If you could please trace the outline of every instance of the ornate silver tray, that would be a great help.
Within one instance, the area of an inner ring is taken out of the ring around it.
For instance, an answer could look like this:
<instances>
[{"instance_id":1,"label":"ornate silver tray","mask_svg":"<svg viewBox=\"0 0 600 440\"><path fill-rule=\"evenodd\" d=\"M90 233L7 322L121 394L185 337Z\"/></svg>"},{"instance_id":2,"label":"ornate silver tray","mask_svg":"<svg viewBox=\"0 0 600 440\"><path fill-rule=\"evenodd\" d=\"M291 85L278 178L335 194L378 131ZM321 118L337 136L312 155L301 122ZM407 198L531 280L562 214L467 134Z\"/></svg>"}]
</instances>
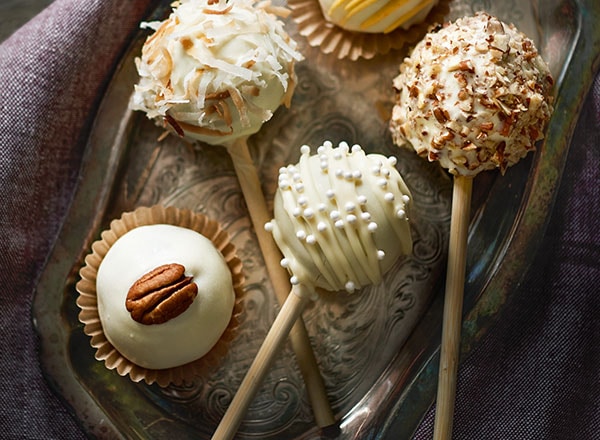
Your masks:
<instances>
[{"instance_id":1,"label":"ornate silver tray","mask_svg":"<svg viewBox=\"0 0 600 440\"><path fill-rule=\"evenodd\" d=\"M141 114L127 112L127 101L136 78L133 59L139 52L147 32L140 32L116 70L97 113L82 166L80 185L56 246L40 279L33 306L34 323L42 342L41 363L49 381L91 436L102 438L210 438L278 311L229 157L223 148L199 145L192 147L173 137L157 142L160 131ZM393 146L387 127L393 97L391 81L406 50L398 51L369 60L340 61L309 47L290 21L288 30L295 37L307 59L297 66L299 82L290 110L282 108L249 142L269 201L274 191L278 167L296 160L301 143L317 146L324 140L358 142L367 150L397 155L399 168L413 192L415 207L411 214L415 241L414 256L398 263L380 286L365 289L358 295L335 294L315 302L303 314L341 431L339 438L409 438L435 397L452 180L437 166ZM233 237L247 274L245 314L240 333L217 372L190 386L162 388L134 383L105 368L95 357L77 317L75 285L79 268L91 244L112 219L141 205L160 204L192 208L220 221ZM462 354L467 355L500 312L532 260L551 210L579 110L592 79L600 47L600 5L594 0L567 0L529 1L453 0L448 19L483 9L515 24L533 38L549 64L557 82L556 107L546 140L536 153L509 170L504 178L493 172L478 175L474 188L465 297ZM278 357L238 432L239 439L320 439L291 347L287 345ZM162 18L168 10L170 1L161 1L150 19Z\"/></svg>"}]
</instances>

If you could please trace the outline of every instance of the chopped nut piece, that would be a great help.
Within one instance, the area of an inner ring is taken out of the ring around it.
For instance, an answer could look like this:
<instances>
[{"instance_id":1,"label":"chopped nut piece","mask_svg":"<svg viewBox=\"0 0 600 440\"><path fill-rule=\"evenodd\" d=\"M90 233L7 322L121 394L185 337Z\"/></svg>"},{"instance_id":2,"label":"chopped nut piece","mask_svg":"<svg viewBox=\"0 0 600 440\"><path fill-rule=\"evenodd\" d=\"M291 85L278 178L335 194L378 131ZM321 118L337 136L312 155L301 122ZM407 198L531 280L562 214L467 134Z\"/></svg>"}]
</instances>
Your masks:
<instances>
[{"instance_id":1,"label":"chopped nut piece","mask_svg":"<svg viewBox=\"0 0 600 440\"><path fill-rule=\"evenodd\" d=\"M443 123L447 121L448 119L446 116L445 112L440 107L436 107L435 109L434 107L433 113L435 117L438 122Z\"/></svg>"}]
</instances>

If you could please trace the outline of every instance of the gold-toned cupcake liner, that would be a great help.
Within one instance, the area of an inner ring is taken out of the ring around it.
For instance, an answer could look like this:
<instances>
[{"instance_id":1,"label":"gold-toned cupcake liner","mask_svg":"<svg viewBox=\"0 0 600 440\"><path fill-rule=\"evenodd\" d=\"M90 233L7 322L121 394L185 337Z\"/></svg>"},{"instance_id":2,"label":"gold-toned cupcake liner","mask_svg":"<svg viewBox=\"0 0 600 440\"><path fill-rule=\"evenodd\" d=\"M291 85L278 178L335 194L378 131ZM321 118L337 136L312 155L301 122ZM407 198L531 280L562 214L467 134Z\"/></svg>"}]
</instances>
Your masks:
<instances>
[{"instance_id":1,"label":"gold-toned cupcake liner","mask_svg":"<svg viewBox=\"0 0 600 440\"><path fill-rule=\"evenodd\" d=\"M131 212L124 213L121 218L112 221L109 229L102 232L101 239L93 243L91 253L86 256L84 265L80 271L80 281L75 285L79 295L76 302L80 309L79 319L84 325L84 333L91 337L90 345L96 349L95 358L104 362L107 368L116 370L120 376L129 376L132 381L137 382L144 380L149 385L155 383L163 387L173 384L178 385L209 374L216 369L225 355L239 325L242 311L242 302L244 279L241 260L237 257L235 248L228 235L217 222L190 210L171 207L154 206L139 208ZM219 340L211 350L201 358L181 366L158 370L145 368L133 363L126 358L109 342L104 334L97 307L96 278L100 263L112 245L123 235L136 227L154 224L167 224L184 227L195 231L210 239L223 256L231 272L235 297L234 308L230 322Z\"/></svg>"},{"instance_id":2,"label":"gold-toned cupcake liner","mask_svg":"<svg viewBox=\"0 0 600 440\"><path fill-rule=\"evenodd\" d=\"M451 0L441 0L431 10L422 22L413 25L407 29L399 28L389 33L368 33L348 31L329 22L324 16L318 0L288 0L287 4L291 12L291 17L297 25L299 34L305 37L310 46L317 47L325 54L330 54L340 59L348 58L354 61L360 58L370 59L378 55L384 55L393 50L398 50L408 45L415 43L422 38L433 25L443 23L449 11L449 4Z\"/></svg>"}]
</instances>

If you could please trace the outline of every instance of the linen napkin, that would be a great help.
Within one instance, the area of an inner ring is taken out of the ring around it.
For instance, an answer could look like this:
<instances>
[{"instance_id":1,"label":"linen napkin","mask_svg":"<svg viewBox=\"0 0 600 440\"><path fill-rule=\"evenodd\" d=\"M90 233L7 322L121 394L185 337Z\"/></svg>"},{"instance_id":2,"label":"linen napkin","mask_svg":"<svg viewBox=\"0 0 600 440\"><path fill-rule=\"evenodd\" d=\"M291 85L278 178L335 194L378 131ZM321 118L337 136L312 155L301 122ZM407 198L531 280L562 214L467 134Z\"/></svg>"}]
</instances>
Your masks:
<instances>
[{"instance_id":1,"label":"linen napkin","mask_svg":"<svg viewBox=\"0 0 600 440\"><path fill-rule=\"evenodd\" d=\"M52 393L43 378L38 361L38 341L32 327L31 308L34 288L68 209L78 177L78 172L86 139L98 102L120 55L152 2L144 0L129 1L107 0L86 1L74 0L57 0L0 45L0 248L0 311L1 315L0 358L0 439L61 439L82 438L83 434L58 398Z\"/></svg>"}]
</instances>

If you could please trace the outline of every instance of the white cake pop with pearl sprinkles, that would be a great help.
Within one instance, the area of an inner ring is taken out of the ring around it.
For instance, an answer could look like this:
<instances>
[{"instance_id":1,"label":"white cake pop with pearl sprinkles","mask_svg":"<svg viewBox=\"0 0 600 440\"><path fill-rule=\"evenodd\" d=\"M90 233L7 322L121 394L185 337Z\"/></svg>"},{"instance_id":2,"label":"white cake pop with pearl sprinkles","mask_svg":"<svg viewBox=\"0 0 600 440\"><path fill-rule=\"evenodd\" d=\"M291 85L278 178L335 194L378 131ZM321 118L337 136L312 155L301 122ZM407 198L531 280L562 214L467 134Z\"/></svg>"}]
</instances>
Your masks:
<instances>
[{"instance_id":1,"label":"white cake pop with pearl sprinkles","mask_svg":"<svg viewBox=\"0 0 600 440\"><path fill-rule=\"evenodd\" d=\"M301 147L301 156L298 164L281 168L279 172L279 185L274 202L274 219L264 226L271 232L284 257L281 263L291 273L291 283L320 288L331 291L345 290L351 293L364 286L381 282L384 273L388 271L400 256L411 254L412 242L408 215L411 198L410 192L396 168L396 158L375 154L366 154L359 145L350 146L343 141L336 148L327 140L317 150L317 154L311 156L310 147L305 145Z\"/></svg>"}]
</instances>

